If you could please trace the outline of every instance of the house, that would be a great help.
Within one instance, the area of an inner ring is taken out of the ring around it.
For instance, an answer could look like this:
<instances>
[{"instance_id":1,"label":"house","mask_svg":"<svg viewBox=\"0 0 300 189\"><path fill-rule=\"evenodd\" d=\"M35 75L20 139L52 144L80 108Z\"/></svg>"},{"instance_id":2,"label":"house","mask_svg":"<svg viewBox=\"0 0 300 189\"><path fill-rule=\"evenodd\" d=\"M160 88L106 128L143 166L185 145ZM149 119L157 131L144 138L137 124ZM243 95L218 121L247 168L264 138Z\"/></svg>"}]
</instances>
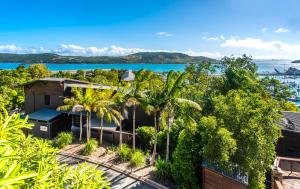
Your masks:
<instances>
[{"instance_id":1,"label":"house","mask_svg":"<svg viewBox=\"0 0 300 189\"><path fill-rule=\"evenodd\" d=\"M300 158L300 112L282 111L283 117L279 124L281 126L282 130L282 136L284 136L278 140L277 146L276 153L277 151L277 156Z\"/></svg>"},{"instance_id":2,"label":"house","mask_svg":"<svg viewBox=\"0 0 300 189\"><path fill-rule=\"evenodd\" d=\"M25 114L29 116L29 122L34 123L33 129L27 132L43 138L52 138L56 136L58 132L72 130L75 134L79 134L79 112L63 112L55 110L64 103L64 99L72 96L71 88L81 88L85 89L92 86L93 89L111 89L111 86L105 86L98 84L92 84L88 82L65 78L43 78L28 83L24 85L25 99L24 110ZM119 127L113 123L104 122L104 140L106 139L118 143L116 135L120 136L118 132ZM149 125L153 125L153 118L145 113L141 107L137 107L136 118L136 126ZM124 139L129 139L132 131L132 108L128 107L128 116L122 121L122 125L124 132ZM92 114L91 126L92 132L92 137L97 137L99 136L98 132L100 127L100 122L96 115L97 114ZM83 112L83 125L85 128L86 121L85 112Z\"/></svg>"}]
</instances>

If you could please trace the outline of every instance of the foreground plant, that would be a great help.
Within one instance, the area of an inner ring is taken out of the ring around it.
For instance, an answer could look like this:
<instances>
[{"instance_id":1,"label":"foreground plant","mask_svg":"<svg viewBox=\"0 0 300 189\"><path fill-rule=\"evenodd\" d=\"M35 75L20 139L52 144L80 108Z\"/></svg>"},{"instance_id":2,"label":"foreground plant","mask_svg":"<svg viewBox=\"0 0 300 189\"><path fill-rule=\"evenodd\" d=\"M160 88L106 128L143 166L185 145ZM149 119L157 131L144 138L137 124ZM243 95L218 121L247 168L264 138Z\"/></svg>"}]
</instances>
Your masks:
<instances>
[{"instance_id":1,"label":"foreground plant","mask_svg":"<svg viewBox=\"0 0 300 189\"><path fill-rule=\"evenodd\" d=\"M83 188L81 189L98 188L109 188L109 183L106 181L102 171L96 169L96 167L91 167L84 164L75 167L64 164L60 164L57 160L56 154L58 149L53 148L49 141L38 139L31 136L26 137L21 129L29 128L33 125L28 124L27 119L21 119L19 114L8 115L6 110L2 109L0 116L0 188L46 188L67 188L76 189Z\"/></svg>"}]
</instances>

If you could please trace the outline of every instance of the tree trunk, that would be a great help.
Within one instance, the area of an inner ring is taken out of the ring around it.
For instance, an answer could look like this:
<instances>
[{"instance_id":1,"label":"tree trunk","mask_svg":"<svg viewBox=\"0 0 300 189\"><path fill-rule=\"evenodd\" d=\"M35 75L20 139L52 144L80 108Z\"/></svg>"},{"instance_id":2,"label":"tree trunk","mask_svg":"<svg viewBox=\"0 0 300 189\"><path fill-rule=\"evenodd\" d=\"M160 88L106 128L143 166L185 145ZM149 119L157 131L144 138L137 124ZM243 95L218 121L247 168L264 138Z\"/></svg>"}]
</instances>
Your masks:
<instances>
[{"instance_id":1,"label":"tree trunk","mask_svg":"<svg viewBox=\"0 0 300 189\"><path fill-rule=\"evenodd\" d=\"M133 151L135 151L135 137L136 139L135 134L135 126L136 128L135 123L135 118L136 120L135 116L136 117L135 113L136 115L136 106L134 102L133 107Z\"/></svg>"},{"instance_id":2,"label":"tree trunk","mask_svg":"<svg viewBox=\"0 0 300 189\"><path fill-rule=\"evenodd\" d=\"M91 111L89 114L89 138L91 138L91 122L92 117L91 113L92 115Z\"/></svg>"},{"instance_id":3,"label":"tree trunk","mask_svg":"<svg viewBox=\"0 0 300 189\"><path fill-rule=\"evenodd\" d=\"M86 112L86 134L87 142L89 142L89 112Z\"/></svg>"},{"instance_id":4,"label":"tree trunk","mask_svg":"<svg viewBox=\"0 0 300 189\"><path fill-rule=\"evenodd\" d=\"M102 145L103 135L103 115L101 115L101 119L100 128L100 145Z\"/></svg>"},{"instance_id":5,"label":"tree trunk","mask_svg":"<svg viewBox=\"0 0 300 189\"><path fill-rule=\"evenodd\" d=\"M167 134L167 142L166 146L167 144L166 151L166 161L170 160L169 159L169 151L170 135L170 130L172 126L172 121L173 123L174 117L173 112L172 111L168 113L168 119Z\"/></svg>"},{"instance_id":6,"label":"tree trunk","mask_svg":"<svg viewBox=\"0 0 300 189\"><path fill-rule=\"evenodd\" d=\"M154 127L155 129L154 142L153 152L151 160L150 165L153 165L155 160L156 155L157 141L157 113L158 112L154 111Z\"/></svg>"},{"instance_id":7,"label":"tree trunk","mask_svg":"<svg viewBox=\"0 0 300 189\"><path fill-rule=\"evenodd\" d=\"M81 143L82 139L82 112L80 112L80 133L79 140Z\"/></svg>"},{"instance_id":8,"label":"tree trunk","mask_svg":"<svg viewBox=\"0 0 300 189\"><path fill-rule=\"evenodd\" d=\"M119 143L121 150L122 148L122 118L121 114L119 118L119 122L120 126L119 124L120 128L120 130L119 133L120 131L119 136Z\"/></svg>"}]
</instances>

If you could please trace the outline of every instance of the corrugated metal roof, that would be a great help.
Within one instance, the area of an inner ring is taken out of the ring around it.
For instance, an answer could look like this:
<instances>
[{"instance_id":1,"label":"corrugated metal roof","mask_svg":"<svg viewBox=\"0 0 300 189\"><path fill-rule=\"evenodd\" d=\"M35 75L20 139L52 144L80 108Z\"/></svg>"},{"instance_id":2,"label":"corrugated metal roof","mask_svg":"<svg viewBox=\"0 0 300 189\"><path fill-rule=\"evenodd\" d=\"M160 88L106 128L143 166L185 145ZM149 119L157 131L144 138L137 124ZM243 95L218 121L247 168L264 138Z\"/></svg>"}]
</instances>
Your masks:
<instances>
[{"instance_id":1,"label":"corrugated metal roof","mask_svg":"<svg viewBox=\"0 0 300 189\"><path fill-rule=\"evenodd\" d=\"M29 82L24 84L25 85L31 84L39 81L43 81L54 82L67 82L65 81L70 82L77 83L88 84L89 82L72 79L66 78L59 78L49 77L45 77L47 78L43 78Z\"/></svg>"},{"instance_id":2,"label":"corrugated metal roof","mask_svg":"<svg viewBox=\"0 0 300 189\"><path fill-rule=\"evenodd\" d=\"M283 117L280 122L279 125L284 129L294 131L300 132L300 112L283 111L282 110Z\"/></svg>"},{"instance_id":3,"label":"corrugated metal roof","mask_svg":"<svg viewBox=\"0 0 300 189\"><path fill-rule=\"evenodd\" d=\"M82 88L86 88L90 87L90 84L82 84L72 83L70 84L65 84L65 87L73 87ZM93 84L91 87L94 89L100 89L98 88L103 89L110 89L113 87L100 85L96 84Z\"/></svg>"},{"instance_id":4,"label":"corrugated metal roof","mask_svg":"<svg viewBox=\"0 0 300 189\"><path fill-rule=\"evenodd\" d=\"M50 109L44 108L46 109L41 109L28 115L30 120L48 121L46 122L50 121L55 118L62 114L63 113L53 109Z\"/></svg>"}]
</instances>

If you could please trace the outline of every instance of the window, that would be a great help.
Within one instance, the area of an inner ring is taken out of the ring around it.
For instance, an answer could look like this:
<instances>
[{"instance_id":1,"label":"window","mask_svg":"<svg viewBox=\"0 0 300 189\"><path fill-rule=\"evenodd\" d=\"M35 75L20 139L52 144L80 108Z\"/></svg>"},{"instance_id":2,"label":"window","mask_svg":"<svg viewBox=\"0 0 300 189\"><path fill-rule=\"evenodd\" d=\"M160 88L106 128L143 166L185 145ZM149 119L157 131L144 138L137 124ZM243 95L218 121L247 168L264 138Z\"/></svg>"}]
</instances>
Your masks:
<instances>
[{"instance_id":1,"label":"window","mask_svg":"<svg viewBox=\"0 0 300 189\"><path fill-rule=\"evenodd\" d=\"M50 95L45 95L44 97L44 101L45 105L50 105Z\"/></svg>"}]
</instances>

